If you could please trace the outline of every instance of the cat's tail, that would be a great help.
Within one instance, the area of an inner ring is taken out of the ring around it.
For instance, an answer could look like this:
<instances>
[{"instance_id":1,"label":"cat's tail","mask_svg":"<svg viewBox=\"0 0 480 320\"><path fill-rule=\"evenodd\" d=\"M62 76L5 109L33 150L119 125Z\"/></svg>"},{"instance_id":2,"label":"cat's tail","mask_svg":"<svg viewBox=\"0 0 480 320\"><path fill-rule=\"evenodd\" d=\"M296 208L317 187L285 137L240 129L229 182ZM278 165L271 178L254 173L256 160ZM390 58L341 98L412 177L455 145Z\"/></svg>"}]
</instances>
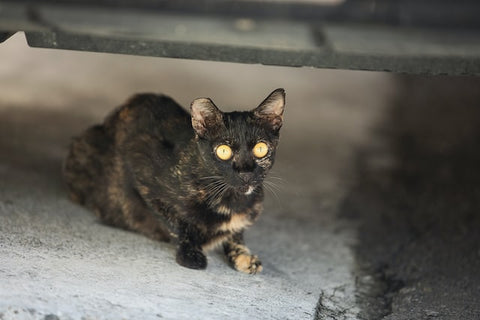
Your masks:
<instances>
[{"instance_id":1,"label":"cat's tail","mask_svg":"<svg viewBox=\"0 0 480 320\"><path fill-rule=\"evenodd\" d=\"M107 165L105 162L107 158L105 155L109 153L112 147L113 141L106 131L104 125L96 125L88 129L80 136L73 139L67 156L63 165L63 172L64 180L68 189L71 200L83 205L87 204L90 197L94 196L99 183L104 175L105 166Z\"/></svg>"}]
</instances>

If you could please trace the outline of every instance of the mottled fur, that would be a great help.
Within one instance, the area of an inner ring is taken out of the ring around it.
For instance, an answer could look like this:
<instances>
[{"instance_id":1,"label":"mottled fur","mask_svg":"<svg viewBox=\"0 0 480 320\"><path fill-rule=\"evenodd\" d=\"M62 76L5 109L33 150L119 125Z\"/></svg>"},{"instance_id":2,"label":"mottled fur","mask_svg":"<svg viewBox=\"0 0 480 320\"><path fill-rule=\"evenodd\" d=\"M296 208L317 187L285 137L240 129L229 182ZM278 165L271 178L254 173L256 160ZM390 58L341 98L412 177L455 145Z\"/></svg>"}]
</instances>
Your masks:
<instances>
[{"instance_id":1,"label":"mottled fur","mask_svg":"<svg viewBox=\"0 0 480 320\"><path fill-rule=\"evenodd\" d=\"M149 94L136 95L106 118L103 124L91 127L73 141L64 165L64 175L71 199L93 210L100 220L111 225L139 232L156 240L175 242L178 246L176 260L180 265L201 270L207 266L206 249L222 244L230 264L237 270L249 273L257 273L262 269L260 260L249 252L243 241L243 231L255 221L262 210L263 192L262 182L273 163L283 116L285 94L282 88L273 92L255 109L249 112L222 113L208 98L196 99L191 106L191 116L171 99L165 96ZM215 147L221 144L228 144L233 151L233 157L227 161L221 160L215 155ZM269 146L268 154L260 159L253 157L252 149L260 140Z\"/></svg>"}]
</instances>

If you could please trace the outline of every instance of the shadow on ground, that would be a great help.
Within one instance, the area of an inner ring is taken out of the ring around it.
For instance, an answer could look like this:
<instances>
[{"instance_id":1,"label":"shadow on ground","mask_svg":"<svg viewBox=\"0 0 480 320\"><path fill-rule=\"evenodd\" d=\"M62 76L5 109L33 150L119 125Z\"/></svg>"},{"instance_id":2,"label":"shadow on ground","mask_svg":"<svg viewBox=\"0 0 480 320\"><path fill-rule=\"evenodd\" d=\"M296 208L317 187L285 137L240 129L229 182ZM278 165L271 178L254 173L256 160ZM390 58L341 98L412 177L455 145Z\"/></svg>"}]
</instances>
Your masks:
<instances>
[{"instance_id":1,"label":"shadow on ground","mask_svg":"<svg viewBox=\"0 0 480 320\"><path fill-rule=\"evenodd\" d=\"M72 137L94 121L90 118L77 113L68 113L64 111L39 108L12 108L0 109L0 163L3 167L26 172L34 172L54 187L57 193L64 193L60 170L66 149ZM9 187L25 189L31 188L31 183L27 180L16 180L15 185Z\"/></svg>"},{"instance_id":2,"label":"shadow on ground","mask_svg":"<svg viewBox=\"0 0 480 320\"><path fill-rule=\"evenodd\" d=\"M357 221L359 225L359 242L355 248L359 274L357 281L358 299L363 309L359 317L365 319L478 319L480 310L480 215L480 79L438 77L434 78L403 76L398 79L399 88L398 95L388 119L379 129L378 136L385 138L381 146L360 150L357 159L357 169L358 182L345 199L341 211L341 215Z\"/></svg>"}]
</instances>

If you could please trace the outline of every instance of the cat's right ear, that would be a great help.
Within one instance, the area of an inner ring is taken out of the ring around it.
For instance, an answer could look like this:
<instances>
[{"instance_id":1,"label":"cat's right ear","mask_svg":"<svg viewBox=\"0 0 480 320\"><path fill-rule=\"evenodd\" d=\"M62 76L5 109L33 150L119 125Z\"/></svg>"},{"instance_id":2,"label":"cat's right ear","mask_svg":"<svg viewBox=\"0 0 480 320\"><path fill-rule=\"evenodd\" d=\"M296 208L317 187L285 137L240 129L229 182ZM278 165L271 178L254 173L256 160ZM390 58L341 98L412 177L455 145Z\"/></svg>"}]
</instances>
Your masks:
<instances>
[{"instance_id":1,"label":"cat's right ear","mask_svg":"<svg viewBox=\"0 0 480 320\"><path fill-rule=\"evenodd\" d=\"M208 131L217 128L223 124L223 114L215 105L211 99L207 98L199 98L194 100L191 104L190 108L192 121L192 126L196 133L200 137L204 137Z\"/></svg>"},{"instance_id":2,"label":"cat's right ear","mask_svg":"<svg viewBox=\"0 0 480 320\"><path fill-rule=\"evenodd\" d=\"M253 110L255 116L262 122L268 126L274 131L278 132L282 126L283 120L283 115L285 107L285 89L280 88L273 91L257 108Z\"/></svg>"}]
</instances>

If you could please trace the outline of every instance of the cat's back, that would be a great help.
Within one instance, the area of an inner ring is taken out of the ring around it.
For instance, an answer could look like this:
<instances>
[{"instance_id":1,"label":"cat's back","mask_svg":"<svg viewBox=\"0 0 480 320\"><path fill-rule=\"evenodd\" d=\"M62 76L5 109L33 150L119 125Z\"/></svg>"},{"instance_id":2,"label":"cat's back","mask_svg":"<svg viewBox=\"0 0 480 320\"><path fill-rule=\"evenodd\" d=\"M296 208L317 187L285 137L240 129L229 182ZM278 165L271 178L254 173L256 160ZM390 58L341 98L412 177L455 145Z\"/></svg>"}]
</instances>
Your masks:
<instances>
[{"instance_id":1,"label":"cat's back","mask_svg":"<svg viewBox=\"0 0 480 320\"><path fill-rule=\"evenodd\" d=\"M154 135L159 135L164 138L177 139L189 139L193 134L193 130L191 126L191 119L189 113L183 109L180 105L168 96L156 94L145 93L135 95L129 99L126 103L116 110L111 116L106 119L105 124L110 131L115 131L116 135L134 137L143 134Z\"/></svg>"},{"instance_id":2,"label":"cat's back","mask_svg":"<svg viewBox=\"0 0 480 320\"><path fill-rule=\"evenodd\" d=\"M193 132L191 125L190 115L172 99L164 95L150 94L137 94L111 113L102 124L92 126L73 139L63 166L64 179L70 192L70 197L77 202L84 204L94 192L99 183L114 162L113 158L119 151L128 152L130 148L124 146L136 146L146 153L154 147L182 145L191 139Z\"/></svg>"},{"instance_id":3,"label":"cat's back","mask_svg":"<svg viewBox=\"0 0 480 320\"><path fill-rule=\"evenodd\" d=\"M147 93L137 94L128 99L126 103L117 109L107 122L110 121L120 122L134 126L143 127L151 125L157 125L160 123L170 123L183 126L190 126L190 115L176 102L170 97L163 95Z\"/></svg>"}]
</instances>

